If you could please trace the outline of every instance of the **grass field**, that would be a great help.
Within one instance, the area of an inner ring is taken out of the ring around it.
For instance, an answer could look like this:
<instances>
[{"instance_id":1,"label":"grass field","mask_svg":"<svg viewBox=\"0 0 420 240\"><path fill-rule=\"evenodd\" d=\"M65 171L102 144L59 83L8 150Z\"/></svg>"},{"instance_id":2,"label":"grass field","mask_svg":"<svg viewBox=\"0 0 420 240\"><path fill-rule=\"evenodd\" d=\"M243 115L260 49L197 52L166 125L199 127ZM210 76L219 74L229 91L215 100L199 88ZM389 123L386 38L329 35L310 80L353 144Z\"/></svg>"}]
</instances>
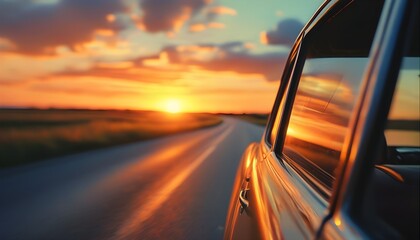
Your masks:
<instances>
[{"instance_id":1,"label":"grass field","mask_svg":"<svg viewBox=\"0 0 420 240\"><path fill-rule=\"evenodd\" d=\"M175 133L216 125L222 122L221 118L216 115L204 114L170 114L157 112L137 111L101 111L79 110L44 110L26 109L24 110L0 110L0 167L12 166L57 156L98 148L154 138Z\"/></svg>"}]
</instances>

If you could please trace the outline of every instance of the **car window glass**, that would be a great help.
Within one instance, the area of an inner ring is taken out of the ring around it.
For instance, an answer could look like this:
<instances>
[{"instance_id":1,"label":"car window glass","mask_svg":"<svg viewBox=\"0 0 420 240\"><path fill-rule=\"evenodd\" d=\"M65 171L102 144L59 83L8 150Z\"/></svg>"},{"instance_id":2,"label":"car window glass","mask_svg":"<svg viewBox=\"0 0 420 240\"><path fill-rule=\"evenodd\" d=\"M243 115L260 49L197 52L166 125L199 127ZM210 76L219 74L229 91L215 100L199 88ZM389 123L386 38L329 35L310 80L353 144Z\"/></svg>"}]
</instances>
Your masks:
<instances>
[{"instance_id":1,"label":"car window glass","mask_svg":"<svg viewBox=\"0 0 420 240\"><path fill-rule=\"evenodd\" d=\"M332 175L338 161L340 154L350 116L353 109L360 85L364 69L367 62L367 58L322 58L318 59L308 59L305 64L294 103L285 142L285 152L292 151L299 155L306 160L318 166L322 170Z\"/></svg>"},{"instance_id":2,"label":"car window glass","mask_svg":"<svg viewBox=\"0 0 420 240\"><path fill-rule=\"evenodd\" d=\"M307 52L301 76L298 84L283 148L284 157L303 167L305 173L311 177L317 179L327 188L332 189L335 170L337 168L344 140L356 100L359 96L359 90L368 61L369 53L383 4L378 1L359 1L350 5L339 14L330 18L325 24L309 33L307 38L304 42Z\"/></svg>"},{"instance_id":3,"label":"car window glass","mask_svg":"<svg viewBox=\"0 0 420 240\"><path fill-rule=\"evenodd\" d=\"M420 101L419 90L420 92L420 69L419 71L420 63L420 58L418 57L404 57L401 66L397 84L388 119L387 129L385 131L386 140L389 146L402 147L420 147Z\"/></svg>"}]
</instances>

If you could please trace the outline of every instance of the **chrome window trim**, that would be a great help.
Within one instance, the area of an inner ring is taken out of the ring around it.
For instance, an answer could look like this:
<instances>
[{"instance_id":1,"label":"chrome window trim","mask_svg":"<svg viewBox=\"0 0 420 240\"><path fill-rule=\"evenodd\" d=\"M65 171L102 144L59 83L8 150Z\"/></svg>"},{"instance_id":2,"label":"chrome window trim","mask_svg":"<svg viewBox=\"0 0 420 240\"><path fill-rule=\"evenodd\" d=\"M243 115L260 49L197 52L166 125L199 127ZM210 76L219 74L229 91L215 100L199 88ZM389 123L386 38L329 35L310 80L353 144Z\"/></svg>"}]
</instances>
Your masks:
<instances>
[{"instance_id":1,"label":"chrome window trim","mask_svg":"<svg viewBox=\"0 0 420 240\"><path fill-rule=\"evenodd\" d=\"M278 113L280 109L279 108L283 99L286 100L289 87L296 64L298 57L300 47L301 49L302 36L303 35L299 35L288 57L287 62L284 68L283 74L279 88L276 97L276 99L269 117L269 120L267 124L266 129L263 135L265 144L272 150L275 145L276 140L273 142L271 142L271 134L274 128L275 122L277 118ZM279 128L278 127L276 135L277 136L279 132ZM286 71L287 68L290 67L290 71Z\"/></svg>"}]
</instances>

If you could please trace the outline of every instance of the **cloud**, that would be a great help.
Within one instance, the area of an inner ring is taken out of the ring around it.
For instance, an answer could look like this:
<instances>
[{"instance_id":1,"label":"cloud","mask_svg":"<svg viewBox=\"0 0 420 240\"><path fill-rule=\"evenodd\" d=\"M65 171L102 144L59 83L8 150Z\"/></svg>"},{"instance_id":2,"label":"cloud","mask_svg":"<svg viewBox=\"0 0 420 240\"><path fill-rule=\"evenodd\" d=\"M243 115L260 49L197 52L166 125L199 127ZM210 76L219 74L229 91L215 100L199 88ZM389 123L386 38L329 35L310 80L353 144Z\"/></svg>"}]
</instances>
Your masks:
<instances>
[{"instance_id":1,"label":"cloud","mask_svg":"<svg viewBox=\"0 0 420 240\"><path fill-rule=\"evenodd\" d=\"M152 33L163 32L176 32L187 23L189 24L189 32L200 32L210 28L224 28L224 24L212 21L219 15L235 15L238 13L234 9L222 6L214 6L211 0L173 0L169 1L165 0L140 0L140 8L143 15L137 20L138 24L142 30Z\"/></svg>"},{"instance_id":2,"label":"cloud","mask_svg":"<svg viewBox=\"0 0 420 240\"><path fill-rule=\"evenodd\" d=\"M191 45L169 46L163 49L160 54L165 53L164 55L169 64L175 64L179 66L190 67L198 67L205 70L218 72L225 71L230 71L242 74L258 74L263 76L266 80L271 81L279 80L281 76L287 56L287 54L283 53L257 54L250 53L250 44L237 41L235 42L229 42L221 44L207 44Z\"/></svg>"},{"instance_id":3,"label":"cloud","mask_svg":"<svg viewBox=\"0 0 420 240\"><path fill-rule=\"evenodd\" d=\"M225 28L225 24L217 22L211 22L206 25L210 28L221 29Z\"/></svg>"},{"instance_id":4,"label":"cloud","mask_svg":"<svg viewBox=\"0 0 420 240\"><path fill-rule=\"evenodd\" d=\"M28 54L37 54L54 53L56 47L61 46L66 46L70 48L74 48L81 44L92 40L97 32L111 34L125 27L116 21L115 13L125 12L126 8L120 0L65 0L52 2L48 3L23 0L0 0L0 38L6 39L14 45L15 51Z\"/></svg>"},{"instance_id":5,"label":"cloud","mask_svg":"<svg viewBox=\"0 0 420 240\"><path fill-rule=\"evenodd\" d=\"M229 8L220 6L214 7L211 0L133 0L129 1L117 0L0 0L0 51L16 52L31 55L57 54L57 48L65 48L76 52L85 44L99 38L109 41L118 37L118 33L122 30L131 27L133 22L140 26L144 31L152 33L159 32L176 33L187 21L191 32L196 32L211 28L224 28L223 24L213 21L214 17L221 14L235 15L236 11ZM134 16L138 13L139 17Z\"/></svg>"},{"instance_id":6,"label":"cloud","mask_svg":"<svg viewBox=\"0 0 420 240\"><path fill-rule=\"evenodd\" d=\"M163 68L151 67L140 65L134 65L130 67L124 68L120 68L105 66L100 64L98 65L86 70L78 70L68 69L55 74L53 74L43 77L43 79L49 79L53 80L56 76L65 77L92 77L106 79L114 79L130 81L138 82L153 83L157 83L174 82L182 76L182 71L178 70L172 70L167 68Z\"/></svg>"},{"instance_id":7,"label":"cloud","mask_svg":"<svg viewBox=\"0 0 420 240\"><path fill-rule=\"evenodd\" d=\"M9 40L5 38L1 38L0 36L0 51L5 50L11 50L15 48L15 45Z\"/></svg>"},{"instance_id":8,"label":"cloud","mask_svg":"<svg viewBox=\"0 0 420 240\"><path fill-rule=\"evenodd\" d=\"M285 63L286 55L280 54L267 54L253 55L246 53L235 53L231 52L227 54L223 54L221 58L215 58L209 61L203 62L196 61L191 63L204 69L212 71L233 71L238 73L247 74L258 74L263 75L266 80L271 81L279 80Z\"/></svg>"},{"instance_id":9,"label":"cloud","mask_svg":"<svg viewBox=\"0 0 420 240\"><path fill-rule=\"evenodd\" d=\"M287 53L252 54L252 45L238 41L219 44L176 45L164 47L161 51L153 55L127 60L122 63L117 62L113 63L108 63L98 62L85 69L80 68L76 69L69 68L44 76L43 79L49 79L53 80L56 77L87 77L106 78L149 83L174 83L183 79L184 75L192 71L201 70L208 72L233 72L238 74L253 75L260 75L262 79L269 81L275 81L280 79L287 57Z\"/></svg>"},{"instance_id":10,"label":"cloud","mask_svg":"<svg viewBox=\"0 0 420 240\"><path fill-rule=\"evenodd\" d=\"M237 11L234 9L222 6L218 6L211 8L209 11L209 13L223 15L230 15L234 16L237 15Z\"/></svg>"},{"instance_id":11,"label":"cloud","mask_svg":"<svg viewBox=\"0 0 420 240\"><path fill-rule=\"evenodd\" d=\"M212 1L206 0L173 0L169 1L165 0L141 0L140 3L140 7L143 13L140 23L145 31L153 33L158 32L163 32L176 31L180 29L184 24L188 20L200 11Z\"/></svg>"},{"instance_id":12,"label":"cloud","mask_svg":"<svg viewBox=\"0 0 420 240\"><path fill-rule=\"evenodd\" d=\"M217 22L210 22L206 24L200 23L191 24L189 27L189 31L194 33L197 32L201 32L206 30L210 28L215 29L221 29L225 28L225 24Z\"/></svg>"},{"instance_id":13,"label":"cloud","mask_svg":"<svg viewBox=\"0 0 420 240\"><path fill-rule=\"evenodd\" d=\"M93 82L99 87L92 88L88 86L90 84L84 84L78 83L82 86L80 86L69 84L55 84L52 82L44 83L46 82L38 83L34 83L30 88L30 89L41 92L48 92L57 94L82 95L93 96L106 97L106 98L118 96L125 96L129 95L138 96L142 93L136 89L116 89L116 86L109 83L107 84L100 84L100 78L99 82Z\"/></svg>"},{"instance_id":14,"label":"cloud","mask_svg":"<svg viewBox=\"0 0 420 240\"><path fill-rule=\"evenodd\" d=\"M197 23L195 24L190 25L189 30L191 32L199 32L203 31L207 29L207 26L205 24Z\"/></svg>"},{"instance_id":15,"label":"cloud","mask_svg":"<svg viewBox=\"0 0 420 240\"><path fill-rule=\"evenodd\" d=\"M220 24L216 22L216 21L219 15L226 15L235 16L237 15L237 11L234 9L222 6L210 6L210 5L206 7L206 8L203 12L205 13L204 14L200 16L199 21L200 22L207 23L205 24L210 25L215 22L220 26L222 26ZM219 27L212 27L215 28L221 28ZM214 23L213 26L216 26Z\"/></svg>"},{"instance_id":16,"label":"cloud","mask_svg":"<svg viewBox=\"0 0 420 240\"><path fill-rule=\"evenodd\" d=\"M285 19L287 20L280 21L275 29L271 31L261 33L261 42L265 44L274 45L287 45L291 46L302 29L304 25L299 21L295 19Z\"/></svg>"}]
</instances>

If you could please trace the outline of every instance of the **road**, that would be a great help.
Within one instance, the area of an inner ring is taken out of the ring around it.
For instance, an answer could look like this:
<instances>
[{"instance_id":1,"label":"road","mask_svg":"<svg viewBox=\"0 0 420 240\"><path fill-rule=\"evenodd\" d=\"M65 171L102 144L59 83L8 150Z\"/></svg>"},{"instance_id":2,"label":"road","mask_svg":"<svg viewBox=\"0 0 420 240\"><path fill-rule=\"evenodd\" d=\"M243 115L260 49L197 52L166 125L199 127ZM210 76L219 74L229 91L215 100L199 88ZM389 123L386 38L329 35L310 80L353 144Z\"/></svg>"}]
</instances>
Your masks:
<instances>
[{"instance_id":1,"label":"road","mask_svg":"<svg viewBox=\"0 0 420 240\"><path fill-rule=\"evenodd\" d=\"M225 118L223 123L218 126L142 142L82 153L49 160L35 164L9 169L0 170L0 239L135 239L221 239L223 235L225 219L236 169L243 151L249 143L261 139L263 128L255 125L231 118Z\"/></svg>"}]
</instances>

